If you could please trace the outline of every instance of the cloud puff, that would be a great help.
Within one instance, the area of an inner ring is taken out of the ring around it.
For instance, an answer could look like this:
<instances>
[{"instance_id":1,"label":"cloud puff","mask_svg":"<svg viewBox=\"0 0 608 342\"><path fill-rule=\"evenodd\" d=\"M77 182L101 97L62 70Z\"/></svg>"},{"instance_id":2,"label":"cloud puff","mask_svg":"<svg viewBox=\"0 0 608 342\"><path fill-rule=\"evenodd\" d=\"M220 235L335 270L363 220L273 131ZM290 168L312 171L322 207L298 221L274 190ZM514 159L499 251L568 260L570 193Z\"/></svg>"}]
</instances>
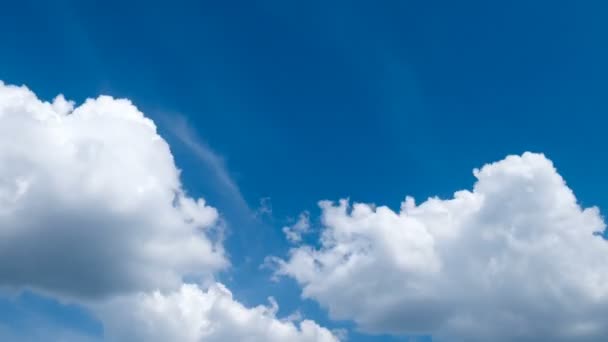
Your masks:
<instances>
[{"instance_id":1,"label":"cloud puff","mask_svg":"<svg viewBox=\"0 0 608 342\"><path fill-rule=\"evenodd\" d=\"M552 163L541 154L526 153L521 156L512 156L474 171L477 180L472 190L457 191L452 199L431 198L417 206L408 196L398 213L384 206L377 207L358 203L351 206L345 199L336 204L326 201L320 202L324 229L318 246L302 246L292 249L287 261L278 260L278 273L294 277L303 288L303 296L314 299L329 309L332 318L354 320L364 331L400 334L413 333L432 333L435 337L471 341L601 341L608 335L608 243L596 234L606 228L597 208L581 208Z\"/></svg>"},{"instance_id":2,"label":"cloud puff","mask_svg":"<svg viewBox=\"0 0 608 342\"><path fill-rule=\"evenodd\" d=\"M310 216L308 212L302 212L299 216L298 220L294 224L290 226L283 226L282 230L288 240L292 243L297 243L301 242L303 234L309 233L310 229L310 221L309 216Z\"/></svg>"},{"instance_id":3,"label":"cloud puff","mask_svg":"<svg viewBox=\"0 0 608 342\"><path fill-rule=\"evenodd\" d=\"M0 286L29 287L39 290L79 297L92 297L127 291L178 287L184 275L202 276L227 265L221 245L208 238L207 232L219 217L216 210L206 205L204 200L189 197L182 188L177 169L167 143L157 134L155 125L127 100L120 100L105 96L88 100L77 108L60 96L51 103L41 101L28 88L0 84Z\"/></svg>"},{"instance_id":4,"label":"cloud puff","mask_svg":"<svg viewBox=\"0 0 608 342\"><path fill-rule=\"evenodd\" d=\"M206 292L195 285L185 284L179 290L166 294L158 292L114 299L105 303L103 307L97 308L106 323L106 338L110 341L204 341L210 342L217 341L280 342L284 341L305 342L334 342L338 339L328 330L309 320L303 320L297 325L290 321L276 319L277 302L271 301L271 306L259 306L252 308L247 308L232 298L232 294L222 284L214 284Z\"/></svg>"}]
</instances>

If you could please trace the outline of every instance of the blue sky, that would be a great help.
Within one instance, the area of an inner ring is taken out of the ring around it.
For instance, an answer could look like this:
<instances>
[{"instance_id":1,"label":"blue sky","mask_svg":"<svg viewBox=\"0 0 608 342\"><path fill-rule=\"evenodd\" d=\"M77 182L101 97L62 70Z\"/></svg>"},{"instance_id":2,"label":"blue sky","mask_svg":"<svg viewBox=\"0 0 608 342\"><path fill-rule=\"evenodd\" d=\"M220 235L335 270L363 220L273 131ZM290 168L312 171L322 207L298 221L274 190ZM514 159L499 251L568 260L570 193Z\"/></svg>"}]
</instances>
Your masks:
<instances>
[{"instance_id":1,"label":"blue sky","mask_svg":"<svg viewBox=\"0 0 608 342\"><path fill-rule=\"evenodd\" d=\"M450 197L454 191L473 185L472 168L526 151L541 152L551 159L582 205L607 208L605 173L608 158L604 152L608 81L607 8L602 2L513 1L503 4L485 1L376 2L358 1L248 1L154 2L21 1L3 3L0 18L0 79L9 84L25 84L46 101L61 93L78 103L102 93L128 99L155 121L162 136L169 142L187 191L203 197L221 212L229 227L225 247L233 266L218 276L243 304L264 304L268 295L277 298L284 316L296 310L328 327L349 329L350 341L408 340L403 337L358 333L353 322L330 320L326 310L313 300L300 298L301 288L290 277L271 282L273 271L261 266L268 255L286 257L289 246L281 230L307 209L314 226L320 226L318 200L348 198L358 202L385 204L396 211L407 194L423 200L430 196ZM0 300L0 319L18 332L35 326L57 325L99 336L103 326L84 309L27 292L16 297L6 293ZM265 197L273 212L253 217ZM314 234L305 238L314 245L318 236Z\"/></svg>"}]
</instances>

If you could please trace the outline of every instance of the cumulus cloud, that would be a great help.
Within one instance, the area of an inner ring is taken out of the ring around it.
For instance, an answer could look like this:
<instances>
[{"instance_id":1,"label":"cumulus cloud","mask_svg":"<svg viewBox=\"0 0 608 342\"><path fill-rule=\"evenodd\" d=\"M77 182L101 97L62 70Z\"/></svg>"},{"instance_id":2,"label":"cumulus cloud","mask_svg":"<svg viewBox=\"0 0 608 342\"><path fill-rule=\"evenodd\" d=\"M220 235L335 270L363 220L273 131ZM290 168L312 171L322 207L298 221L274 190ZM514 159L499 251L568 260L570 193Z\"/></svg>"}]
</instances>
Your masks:
<instances>
[{"instance_id":1,"label":"cumulus cloud","mask_svg":"<svg viewBox=\"0 0 608 342\"><path fill-rule=\"evenodd\" d=\"M184 341L219 340L268 341L334 341L332 333L305 319L298 325L275 318L276 306L247 308L237 302L221 284L211 285L207 290L202 284L213 284L213 273L228 266L221 242L213 238L218 227L218 213L202 199L189 196L180 182L179 173L168 145L157 133L155 125L127 100L104 96L87 100L78 107L60 95L51 103L40 100L27 88L0 84L0 287L17 291L28 288L36 292L87 306L103 320L106 338L116 341ZM0 327L0 336L11 336L4 327ZM201 285L183 284L184 278Z\"/></svg>"},{"instance_id":2,"label":"cumulus cloud","mask_svg":"<svg viewBox=\"0 0 608 342\"><path fill-rule=\"evenodd\" d=\"M408 196L398 213L386 207L341 201L337 204L326 201L321 202L323 230L318 246L303 245L292 249L287 260L277 260L278 273L295 278L303 288L303 296L315 300L328 309L332 318L354 320L363 331L399 334L431 333L438 339L447 338L451 341L601 341L608 335L608 244L597 234L606 228L597 208L582 208L549 159L540 154L526 153L520 156L512 156L474 171L477 180L471 190L457 191L451 199L431 198L418 205Z\"/></svg>"},{"instance_id":3,"label":"cumulus cloud","mask_svg":"<svg viewBox=\"0 0 608 342\"><path fill-rule=\"evenodd\" d=\"M77 297L93 297L127 291L178 287L183 276L205 276L227 264L221 245L206 235L218 218L217 210L206 205L205 200L189 197L183 189L168 144L157 134L155 125L127 100L120 100L105 96L88 100L79 107L59 96L51 103L41 101L27 88L0 84L0 286L29 287L37 290Z\"/></svg>"},{"instance_id":4,"label":"cumulus cloud","mask_svg":"<svg viewBox=\"0 0 608 342\"><path fill-rule=\"evenodd\" d=\"M309 320L302 320L297 323L287 320L280 320L275 317L279 306L271 298L271 305L247 308L233 299L230 291L220 284L213 285L205 291L193 284L184 284L179 290L166 294L158 292L123 298L119 297L107 302L99 310L106 323L106 338L110 341L205 341L212 342L216 341L277 342L287 341L302 342L334 342L338 339L328 330ZM133 326L139 327L133 330Z\"/></svg>"}]
</instances>

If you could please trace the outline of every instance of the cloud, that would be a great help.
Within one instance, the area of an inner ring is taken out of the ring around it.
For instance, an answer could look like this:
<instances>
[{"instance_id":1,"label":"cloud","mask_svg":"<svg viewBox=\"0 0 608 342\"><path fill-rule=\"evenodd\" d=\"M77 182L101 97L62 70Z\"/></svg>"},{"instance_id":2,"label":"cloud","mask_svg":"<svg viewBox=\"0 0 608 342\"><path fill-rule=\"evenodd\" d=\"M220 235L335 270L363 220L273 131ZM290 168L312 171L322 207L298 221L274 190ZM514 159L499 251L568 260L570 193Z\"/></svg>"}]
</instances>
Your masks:
<instances>
[{"instance_id":1,"label":"cloud","mask_svg":"<svg viewBox=\"0 0 608 342\"><path fill-rule=\"evenodd\" d=\"M252 308L247 308L233 299L230 291L220 284L212 285L205 291L195 285L185 283L179 290L166 294L158 292L114 299L105 303L103 307L98 309L106 323L106 338L110 341L194 341L221 342L226 341L273 342L289 341L300 342L334 342L338 339L328 330L309 320L303 320L298 323L287 320L280 320L275 317L279 306L271 299L271 306L259 306ZM133 330L133 326L139 327Z\"/></svg>"},{"instance_id":2,"label":"cloud","mask_svg":"<svg viewBox=\"0 0 608 342\"><path fill-rule=\"evenodd\" d=\"M123 292L177 287L185 275L202 277L228 265L220 242L210 240L207 234L218 218L217 211L200 198L191 198L183 189L168 144L157 134L155 125L127 100L114 99L106 96L88 100L77 108L60 95L51 103L43 102L26 88L0 84L0 286L29 287L40 291L78 297L94 297Z\"/></svg>"},{"instance_id":3,"label":"cloud","mask_svg":"<svg viewBox=\"0 0 608 342\"><path fill-rule=\"evenodd\" d=\"M189 125L187 119L180 115L173 115L171 116L161 116L162 122L166 123L166 128L203 163L209 168L210 174L214 181L221 190L221 193L229 199L231 205L247 217L254 215L251 211L237 184L232 178L225 164L224 159L220 156L196 134Z\"/></svg>"},{"instance_id":4,"label":"cloud","mask_svg":"<svg viewBox=\"0 0 608 342\"><path fill-rule=\"evenodd\" d=\"M549 160L540 154L526 153L521 156L512 156L474 171L477 180L472 190L457 191L452 199L431 198L418 205L408 196L398 213L386 207L341 201L337 204L326 201L321 202L323 230L318 246L305 245L292 249L287 260L276 260L279 274L291 276L303 287L303 297L314 299L328 309L332 318L354 320L363 331L398 334L431 333L437 338L452 341L601 341L608 335L608 244L596 233L604 231L605 225L597 207L581 208L572 192Z\"/></svg>"},{"instance_id":5,"label":"cloud","mask_svg":"<svg viewBox=\"0 0 608 342\"><path fill-rule=\"evenodd\" d=\"M155 125L127 100L103 96L89 100L77 107L60 95L51 103L40 100L27 88L0 84L0 287L16 291L31 289L37 293L86 306L102 319L107 338L115 341L150 340L167 341L195 341L228 338L253 341L292 340L297 341L336 340L330 332L305 319L298 326L275 318L276 306L247 308L235 301L228 290L214 281L214 273L229 266L221 241L217 240L218 212L203 199L190 196L183 187L168 144L158 135ZM53 337L70 340L78 337L62 332ZM0 326L0 336L13 336L11 330ZM197 284L183 284L184 278Z\"/></svg>"},{"instance_id":6,"label":"cloud","mask_svg":"<svg viewBox=\"0 0 608 342\"><path fill-rule=\"evenodd\" d=\"M310 221L308 212L302 212L299 216L298 220L292 225L283 227L282 230L289 242L294 243L299 243L302 239L302 235L308 233L310 230Z\"/></svg>"}]
</instances>

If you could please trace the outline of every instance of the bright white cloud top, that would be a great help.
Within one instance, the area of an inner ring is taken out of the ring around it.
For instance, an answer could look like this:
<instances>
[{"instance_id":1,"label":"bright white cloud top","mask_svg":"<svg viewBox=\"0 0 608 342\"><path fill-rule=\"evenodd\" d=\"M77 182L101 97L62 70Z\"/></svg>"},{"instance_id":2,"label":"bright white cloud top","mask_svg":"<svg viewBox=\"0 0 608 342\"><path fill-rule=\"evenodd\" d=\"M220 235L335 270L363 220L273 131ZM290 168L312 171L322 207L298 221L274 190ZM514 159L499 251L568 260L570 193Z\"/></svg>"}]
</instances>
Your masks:
<instances>
[{"instance_id":1,"label":"bright white cloud top","mask_svg":"<svg viewBox=\"0 0 608 342\"><path fill-rule=\"evenodd\" d=\"M39 290L71 296L101 296L118 292L174 288L179 286L183 275L207 275L227 264L220 244L212 242L206 234L218 218L216 210L206 205L203 199L193 199L184 193L168 144L157 134L155 125L127 100L118 100L105 96L88 100L76 109L60 95L53 103L42 102L30 91L23 87L0 85L0 228L0 284L12 286L27 286Z\"/></svg>"},{"instance_id":2,"label":"bright white cloud top","mask_svg":"<svg viewBox=\"0 0 608 342\"><path fill-rule=\"evenodd\" d=\"M334 319L353 319L364 331L395 333L430 333L447 341L600 341L608 335L608 243L595 233L604 231L605 224L597 208L581 208L572 192L549 160L540 154L526 153L521 156L512 156L474 171L477 180L472 191L457 191L452 199L432 198L418 205L408 196L398 213L388 208L357 203L351 206L344 199L338 204L321 201L323 232L318 246L302 246L292 249L287 261L278 260L278 273L294 277L303 288L303 296L315 300L328 309Z\"/></svg>"},{"instance_id":3,"label":"bright white cloud top","mask_svg":"<svg viewBox=\"0 0 608 342\"><path fill-rule=\"evenodd\" d=\"M85 304L101 316L108 338L117 341L132 341L133 336L149 341L189 341L235 339L246 341L336 341L329 331L310 321L303 321L298 325L278 320L271 309L260 307L249 309L236 302L222 285L218 284L206 290L198 285L183 284L184 277L198 281L212 280L214 272L228 266L221 242L211 238L210 230L217 229L218 212L202 199L189 196L183 188L168 144L158 135L155 125L128 101L104 96L88 100L79 107L59 96L51 103L41 101L28 88L6 85L0 82L0 287L20 290L25 288Z\"/></svg>"}]
</instances>

